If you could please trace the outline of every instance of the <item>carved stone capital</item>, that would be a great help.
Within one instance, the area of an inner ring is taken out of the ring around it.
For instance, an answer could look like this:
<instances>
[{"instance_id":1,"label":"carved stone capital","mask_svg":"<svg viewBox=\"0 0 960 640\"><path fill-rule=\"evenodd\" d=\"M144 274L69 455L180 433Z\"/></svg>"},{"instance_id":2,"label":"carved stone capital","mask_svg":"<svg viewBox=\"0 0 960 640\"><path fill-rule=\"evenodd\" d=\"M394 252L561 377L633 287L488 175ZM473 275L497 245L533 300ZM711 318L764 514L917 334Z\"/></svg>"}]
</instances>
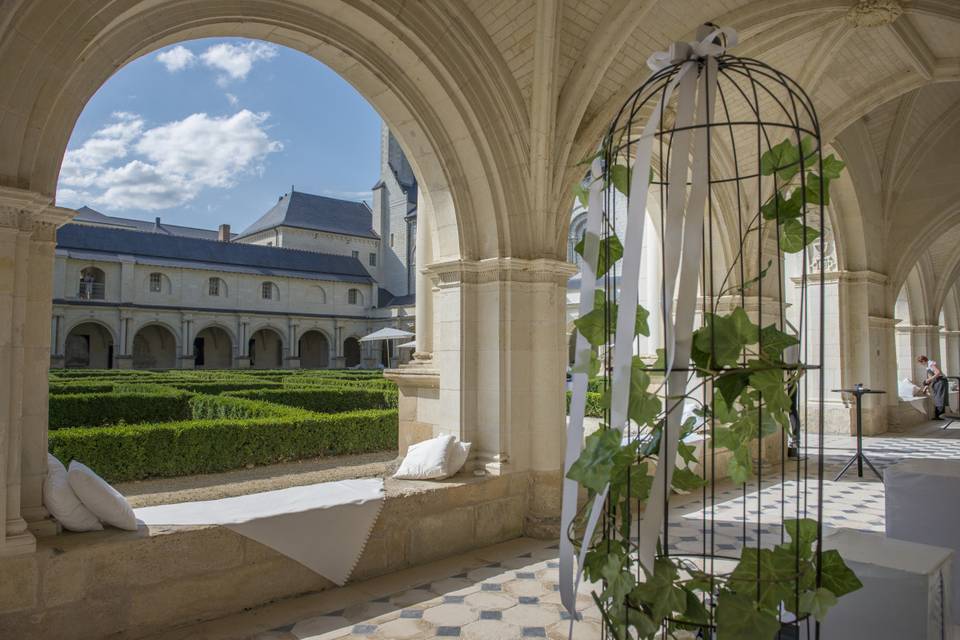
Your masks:
<instances>
[{"instance_id":1,"label":"carved stone capital","mask_svg":"<svg viewBox=\"0 0 960 640\"><path fill-rule=\"evenodd\" d=\"M569 262L550 259L491 258L477 261L458 260L428 265L424 270L434 286L441 288L466 284L480 285L496 282L538 283L548 283L565 287L567 282L577 271L577 267Z\"/></svg>"},{"instance_id":2,"label":"carved stone capital","mask_svg":"<svg viewBox=\"0 0 960 640\"><path fill-rule=\"evenodd\" d=\"M0 186L0 227L31 234L33 239L42 242L54 242L57 227L69 221L76 214L73 210L52 206L51 198L38 193L26 190Z\"/></svg>"}]
</instances>

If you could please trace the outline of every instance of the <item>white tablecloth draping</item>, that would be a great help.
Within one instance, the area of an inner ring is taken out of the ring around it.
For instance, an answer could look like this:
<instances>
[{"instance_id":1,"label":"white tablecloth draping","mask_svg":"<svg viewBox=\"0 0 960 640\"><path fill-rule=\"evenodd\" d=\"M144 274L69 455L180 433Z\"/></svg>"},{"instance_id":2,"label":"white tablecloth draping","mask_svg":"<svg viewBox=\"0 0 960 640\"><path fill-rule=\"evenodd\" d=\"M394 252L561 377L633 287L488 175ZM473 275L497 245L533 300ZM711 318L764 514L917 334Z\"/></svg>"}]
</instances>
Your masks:
<instances>
[{"instance_id":1,"label":"white tablecloth draping","mask_svg":"<svg viewBox=\"0 0 960 640\"><path fill-rule=\"evenodd\" d=\"M366 544L384 501L383 479L349 480L302 486L223 499L147 507L134 510L138 521L146 525L222 525L274 549L340 585L347 581Z\"/></svg>"},{"instance_id":2,"label":"white tablecloth draping","mask_svg":"<svg viewBox=\"0 0 960 640\"><path fill-rule=\"evenodd\" d=\"M947 548L954 550L952 594L951 604L954 617L960 616L960 569L957 565L957 558L960 553L960 460L915 459L906 460L887 467L884 473L886 524L886 533L888 537Z\"/></svg>"},{"instance_id":3,"label":"white tablecloth draping","mask_svg":"<svg viewBox=\"0 0 960 640\"><path fill-rule=\"evenodd\" d=\"M951 633L951 623L946 600L949 596L952 552L948 549L888 538L880 534L838 528L824 537L824 548L837 550L864 585L862 589L844 596L828 613L821 627L821 639L826 640L940 640Z\"/></svg>"}]
</instances>

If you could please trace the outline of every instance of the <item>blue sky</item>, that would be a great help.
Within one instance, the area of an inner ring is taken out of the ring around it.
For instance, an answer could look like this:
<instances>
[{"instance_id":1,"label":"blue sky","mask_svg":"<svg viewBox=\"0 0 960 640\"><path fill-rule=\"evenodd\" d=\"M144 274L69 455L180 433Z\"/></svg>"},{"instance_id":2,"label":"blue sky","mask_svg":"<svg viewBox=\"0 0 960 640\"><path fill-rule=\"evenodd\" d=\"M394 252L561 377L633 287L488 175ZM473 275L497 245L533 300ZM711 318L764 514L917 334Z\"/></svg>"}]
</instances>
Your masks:
<instances>
[{"instance_id":1,"label":"blue sky","mask_svg":"<svg viewBox=\"0 0 960 640\"><path fill-rule=\"evenodd\" d=\"M87 205L106 214L152 220L156 215L171 223L212 228L226 221L237 231L256 219L293 186L301 191L354 200L370 200L370 188L378 180L380 117L364 99L333 71L303 53L259 41L230 38L187 41L144 56L118 71L88 102L71 137L58 185L58 205L72 207Z\"/></svg>"}]
</instances>

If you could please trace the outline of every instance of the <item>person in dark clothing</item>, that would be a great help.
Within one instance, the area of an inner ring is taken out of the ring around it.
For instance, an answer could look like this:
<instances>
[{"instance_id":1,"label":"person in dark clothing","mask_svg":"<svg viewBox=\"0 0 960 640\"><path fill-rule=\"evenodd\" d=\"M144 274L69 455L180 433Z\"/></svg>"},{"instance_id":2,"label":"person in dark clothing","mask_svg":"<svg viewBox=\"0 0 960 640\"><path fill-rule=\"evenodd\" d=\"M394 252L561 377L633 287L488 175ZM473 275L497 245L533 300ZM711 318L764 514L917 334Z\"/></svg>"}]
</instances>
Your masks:
<instances>
[{"instance_id":1,"label":"person in dark clothing","mask_svg":"<svg viewBox=\"0 0 960 640\"><path fill-rule=\"evenodd\" d=\"M935 405L935 420L940 420L948 403L949 386L946 378L939 366L937 362L928 359L926 355L922 355L917 358L917 362L926 367L926 378L922 386L924 390L929 389Z\"/></svg>"}]
</instances>

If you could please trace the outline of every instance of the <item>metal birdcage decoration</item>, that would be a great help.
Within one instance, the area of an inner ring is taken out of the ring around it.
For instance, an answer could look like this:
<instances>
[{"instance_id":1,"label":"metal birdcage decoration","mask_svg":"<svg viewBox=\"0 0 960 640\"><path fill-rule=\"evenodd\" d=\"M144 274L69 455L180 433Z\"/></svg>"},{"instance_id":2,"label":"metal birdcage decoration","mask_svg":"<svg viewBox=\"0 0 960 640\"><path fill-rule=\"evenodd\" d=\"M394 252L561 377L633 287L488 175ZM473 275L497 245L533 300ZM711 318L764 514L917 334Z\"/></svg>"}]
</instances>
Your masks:
<instances>
[{"instance_id":1,"label":"metal birdcage decoration","mask_svg":"<svg viewBox=\"0 0 960 640\"><path fill-rule=\"evenodd\" d=\"M584 260L568 444L561 559L561 589L567 609L576 617L569 565L575 554L601 608L606 638L715 637L758 638L819 637L819 617L835 600L860 584L835 553L823 550L823 340L823 283L808 272L811 254L822 255L824 207L829 204L829 181L837 177L844 164L823 152L820 126L811 100L796 82L763 62L727 54L737 35L731 30L704 24L693 43L679 43L648 61L654 72L622 105L608 128L582 192L590 200L586 233L578 248ZM661 276L659 299L638 303L638 281L646 217L657 234ZM584 401L588 391L600 394L604 423L581 449ZM787 253L802 253L800 272L788 280L783 259ZM588 488L589 500L579 510L570 507L577 485ZM798 286L799 302L786 305L786 286ZM658 344L650 345L649 326L662 328Z\"/></svg>"}]
</instances>

